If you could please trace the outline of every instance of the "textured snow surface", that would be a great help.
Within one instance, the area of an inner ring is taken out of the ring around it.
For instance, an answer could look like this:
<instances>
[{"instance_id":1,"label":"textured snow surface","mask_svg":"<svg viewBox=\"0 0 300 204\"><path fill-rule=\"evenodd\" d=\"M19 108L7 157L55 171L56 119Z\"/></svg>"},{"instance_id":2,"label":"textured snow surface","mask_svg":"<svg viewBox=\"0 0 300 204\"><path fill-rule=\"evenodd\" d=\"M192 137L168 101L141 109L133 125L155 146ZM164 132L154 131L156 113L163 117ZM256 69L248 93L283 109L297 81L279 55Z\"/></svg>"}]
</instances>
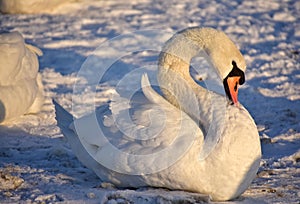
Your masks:
<instances>
[{"instance_id":1,"label":"textured snow surface","mask_svg":"<svg viewBox=\"0 0 300 204\"><path fill-rule=\"evenodd\" d=\"M230 1L204 0L195 1L181 0L165 1L161 0L123 1L106 1L76 1L62 5L48 13L32 15L0 15L1 31L19 31L29 43L41 48L44 54L39 60L46 96L46 101L41 112L36 115L26 115L0 126L0 203L16 203L20 202L33 203L84 203L201 203L210 202L208 197L193 193L163 189L144 188L140 189L117 189L108 183L102 183L96 175L77 160L56 125L54 109L52 102L52 97L78 117L92 110L94 103L99 106L107 101L113 92L113 83L107 79L119 79L132 67L155 63L157 53L146 51L127 55L114 64L104 83L96 87L96 102L92 96L94 88L87 85L84 79L75 77L87 56L102 43L121 34L143 29L157 29L172 32L192 26L210 26L224 31L238 44L247 61L246 84L240 88L239 99L249 111L256 122L261 136L263 157L257 177L246 192L238 200L228 203L300 203L300 189L300 42L300 2L296 0L252 1ZM73 95L73 86L75 82L82 86L82 92ZM210 80L206 73L200 73L195 77ZM86 104L86 109L76 109L76 105ZM121 71L113 67L123 67ZM71 107L73 101L75 107Z\"/></svg>"}]
</instances>

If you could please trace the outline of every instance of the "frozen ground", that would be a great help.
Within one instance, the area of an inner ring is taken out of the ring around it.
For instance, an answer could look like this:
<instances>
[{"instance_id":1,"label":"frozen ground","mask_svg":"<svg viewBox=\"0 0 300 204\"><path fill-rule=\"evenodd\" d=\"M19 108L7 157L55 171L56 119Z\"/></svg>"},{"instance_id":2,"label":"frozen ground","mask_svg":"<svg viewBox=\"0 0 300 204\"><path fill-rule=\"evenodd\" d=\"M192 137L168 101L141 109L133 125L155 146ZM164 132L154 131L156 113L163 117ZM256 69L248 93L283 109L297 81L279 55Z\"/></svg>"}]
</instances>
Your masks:
<instances>
[{"instance_id":1,"label":"frozen ground","mask_svg":"<svg viewBox=\"0 0 300 204\"><path fill-rule=\"evenodd\" d=\"M82 93L73 96L73 104L87 104L87 110L79 110L74 114L81 115L92 107L91 88L85 84L84 80L76 77L77 72L88 55L103 42L121 34L143 29L157 29L172 32L191 26L211 26L225 31L240 47L247 61L248 69L246 74L247 82L240 91L240 100L247 108L257 123L262 143L263 157L257 177L249 188L236 203L300 203L300 198L300 46L300 2L296 0L250 1L237 0L233 1L201 0L197 1L179 0L165 1L161 0L125 1L101 1L87 1L71 3L57 9L51 14L25 15L0 15L0 31L18 31L23 34L27 42L35 45L43 50L44 54L40 59L40 71L43 77L47 99L42 112L37 115L26 115L0 127L0 203L48 203L52 202L89 203L200 203L209 200L204 196L191 193L149 188L137 189L117 189L106 183L101 183L95 174L80 164L70 149L56 125L54 109L52 102L52 97L67 109L71 111L73 83L82 84ZM142 52L137 54L129 54L112 66L118 67L122 66L126 70L141 63L151 64L157 53ZM111 93L111 84L105 83L97 88L96 104L101 104L107 101Z\"/></svg>"}]
</instances>

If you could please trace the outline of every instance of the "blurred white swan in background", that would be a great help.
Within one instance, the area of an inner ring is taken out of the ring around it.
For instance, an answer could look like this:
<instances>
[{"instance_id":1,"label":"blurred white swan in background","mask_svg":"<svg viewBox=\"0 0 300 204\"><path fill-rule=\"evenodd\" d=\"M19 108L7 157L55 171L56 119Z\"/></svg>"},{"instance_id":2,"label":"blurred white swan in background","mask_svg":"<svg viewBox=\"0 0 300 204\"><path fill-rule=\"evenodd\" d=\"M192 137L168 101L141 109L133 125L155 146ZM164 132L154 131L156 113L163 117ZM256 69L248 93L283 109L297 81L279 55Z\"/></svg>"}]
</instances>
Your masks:
<instances>
[{"instance_id":1,"label":"blurred white swan in background","mask_svg":"<svg viewBox=\"0 0 300 204\"><path fill-rule=\"evenodd\" d=\"M258 169L261 156L261 151L259 137L256 126L252 118L245 108L238 102L237 97L238 86L244 83L244 73L246 66L242 55L233 43L224 33L211 28L189 28L177 33L165 44L159 58L158 81L164 96L162 96L152 89L147 75L143 75L141 80L142 90L145 97L145 102L136 104L117 95L110 103L101 107L96 112L73 121L73 117L59 105L55 102L57 122L79 160L98 175L102 181L110 182L119 187L133 187L150 186L191 191L209 195L214 200L229 200L235 198L244 192L255 177ZM200 52L204 52L223 82L228 101L225 96L209 91L195 83L189 72L190 60ZM127 112L131 114L128 118Z\"/></svg>"},{"instance_id":2,"label":"blurred white swan in background","mask_svg":"<svg viewBox=\"0 0 300 204\"><path fill-rule=\"evenodd\" d=\"M50 0L52 1L46 0L25 0L27 1L21 0L0 0L0 12L4 13L15 14L21 14L19 13L25 14L44 13L48 13L55 9L61 5L70 2L74 2L79 0Z\"/></svg>"},{"instance_id":3,"label":"blurred white swan in background","mask_svg":"<svg viewBox=\"0 0 300 204\"><path fill-rule=\"evenodd\" d=\"M4 33L0 34L0 122L1 122L29 113L35 113L39 112L44 101L43 91L43 87L40 74L38 73L39 65L37 55L42 55L42 51L36 47L25 43L21 34L17 32L12 32L10 33Z\"/></svg>"}]
</instances>

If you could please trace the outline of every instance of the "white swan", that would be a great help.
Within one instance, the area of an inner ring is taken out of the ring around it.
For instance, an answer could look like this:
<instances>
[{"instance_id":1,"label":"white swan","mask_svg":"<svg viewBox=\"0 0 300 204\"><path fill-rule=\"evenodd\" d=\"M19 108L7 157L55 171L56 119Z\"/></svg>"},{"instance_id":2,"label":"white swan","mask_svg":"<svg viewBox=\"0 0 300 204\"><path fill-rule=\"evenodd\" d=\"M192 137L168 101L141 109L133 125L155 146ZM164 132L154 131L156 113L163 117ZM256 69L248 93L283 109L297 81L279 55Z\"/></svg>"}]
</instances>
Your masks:
<instances>
[{"instance_id":1,"label":"white swan","mask_svg":"<svg viewBox=\"0 0 300 204\"><path fill-rule=\"evenodd\" d=\"M39 111L43 103L43 87L41 81L41 77L38 73L39 64L38 63L37 54L42 55L41 50L31 45L26 44L21 34L17 32L13 32L11 33L4 33L0 34L0 106L0 123L24 114L31 113L35 113Z\"/></svg>"},{"instance_id":2,"label":"white swan","mask_svg":"<svg viewBox=\"0 0 300 204\"><path fill-rule=\"evenodd\" d=\"M174 35L165 45L159 59L159 67L158 80L165 97L161 96L151 88L147 75L142 76L143 93L148 101L136 107L118 95L109 105L104 106L94 113L76 120L72 123L72 116L55 102L57 122L63 133L68 139L74 152L81 162L91 169L104 181L109 182L121 187L129 187L152 186L186 190L210 195L213 200L229 200L235 198L245 191L255 176L258 169L261 155L260 141L255 123L247 111L237 100L237 91L238 85L244 82L245 61L236 47L224 33L210 28L189 28ZM217 71L224 84L228 96L235 105L230 104L224 96L208 91L195 83L189 73L189 62L199 51L204 51ZM132 118L136 125L132 126L127 117L128 109L132 110Z\"/></svg>"},{"instance_id":3,"label":"white swan","mask_svg":"<svg viewBox=\"0 0 300 204\"><path fill-rule=\"evenodd\" d=\"M0 3L0 12L4 13L15 14L28 14L45 13L50 12L59 6L65 3L71 2L73 0L53 0L49 1L45 0L29 0L25 1L19 0L1 0Z\"/></svg>"}]
</instances>

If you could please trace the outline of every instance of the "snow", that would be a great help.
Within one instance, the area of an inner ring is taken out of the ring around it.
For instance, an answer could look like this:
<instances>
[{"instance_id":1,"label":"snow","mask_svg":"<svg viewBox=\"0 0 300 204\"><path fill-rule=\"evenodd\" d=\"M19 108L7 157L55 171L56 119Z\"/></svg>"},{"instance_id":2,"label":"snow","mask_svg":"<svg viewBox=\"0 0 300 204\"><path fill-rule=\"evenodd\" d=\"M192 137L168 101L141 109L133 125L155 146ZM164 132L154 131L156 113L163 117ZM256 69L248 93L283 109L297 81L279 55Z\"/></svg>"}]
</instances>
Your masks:
<instances>
[{"instance_id":1,"label":"snow","mask_svg":"<svg viewBox=\"0 0 300 204\"><path fill-rule=\"evenodd\" d=\"M41 113L26 115L0 126L0 200L4 203L26 202L31 203L69 202L74 203L120 203L133 202L137 203L208 202L208 198L202 195L187 192L148 188L136 189L117 189L109 184L101 182L93 172L85 167L77 160L56 124L54 109L52 102L52 97L77 116L81 116L92 110L94 105L101 105L109 99L113 91L114 80L119 80L134 67L138 67L154 65L157 58L157 52L145 51L127 54L113 64L104 83L96 87L86 84L86 79L76 76L86 58L102 43L121 34L133 32L137 30L156 29L172 33L190 26L210 26L224 31L238 44L247 61L246 82L239 92L239 99L249 111L257 124L262 142L263 159L257 176L241 198L231 203L299 203L300 175L299 167L300 149L300 54L300 38L299 30L300 2L296 0L252 1L226 1L208 0L194 1L182 0L166 1L160 0L126 1L72 1L45 13L41 10L36 15L13 14L0 16L1 31L19 31L24 37L26 42L40 48L44 54L39 60L46 98ZM196 77L210 80L209 75L201 72ZM73 93L73 86L76 81L80 92ZM118 72L118 66L124 66L124 72ZM85 109L80 109L83 103L87 105ZM96 99L92 98L95 90Z\"/></svg>"}]
</instances>

